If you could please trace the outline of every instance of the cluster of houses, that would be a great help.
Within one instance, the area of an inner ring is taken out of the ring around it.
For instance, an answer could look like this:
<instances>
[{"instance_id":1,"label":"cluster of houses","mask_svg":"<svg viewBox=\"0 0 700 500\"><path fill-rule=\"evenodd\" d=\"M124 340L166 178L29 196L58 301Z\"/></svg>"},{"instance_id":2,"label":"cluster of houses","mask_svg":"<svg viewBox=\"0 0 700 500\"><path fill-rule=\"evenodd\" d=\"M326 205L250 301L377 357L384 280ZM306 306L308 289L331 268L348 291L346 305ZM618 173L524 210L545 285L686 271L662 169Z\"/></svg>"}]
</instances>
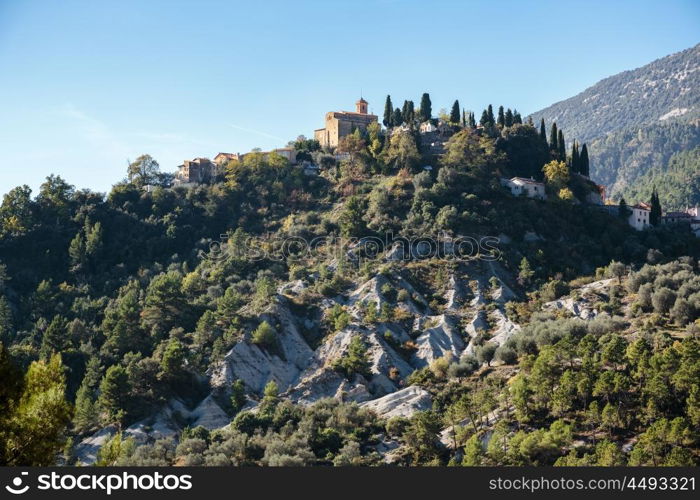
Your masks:
<instances>
[{"instance_id":1,"label":"cluster of houses","mask_svg":"<svg viewBox=\"0 0 700 500\"><path fill-rule=\"evenodd\" d=\"M200 184L204 184L214 182L222 175L225 165L231 161L242 161L248 153L244 154L236 153L228 153L220 152L212 159L199 157L192 160L185 160L182 165L178 165L178 170L173 181L173 186L182 186L186 187ZM296 149L287 147L285 148L278 148L271 151L261 152L264 157L273 153L277 154L285 158L291 164L296 164Z\"/></svg>"},{"instance_id":2,"label":"cluster of houses","mask_svg":"<svg viewBox=\"0 0 700 500\"><path fill-rule=\"evenodd\" d=\"M361 98L356 103L356 112L341 111L325 113L325 128L315 130L314 136L323 147L336 147L342 138L353 132L357 128L364 130L371 124L378 121L378 117L368 112L368 102ZM247 154L219 152L212 160L205 158L197 158L185 161L179 166L173 182L174 186L191 186L204 183L210 183L220 178L227 163L234 160L242 161ZM439 156L444 152L445 141L454 133L454 127L440 120L421 123L419 127L422 149L432 155ZM500 184L514 196L522 196L546 201L547 196L544 183L531 178L515 177L500 179ZM699 211L697 207L685 211L669 212L660 219L663 224L688 224L693 232L700 237L700 218ZM629 206L628 224L633 228L640 231L650 226L650 206L644 202ZM585 201L591 204L596 205L614 215L618 215L619 207L615 204L607 204L605 198L605 187L594 185L598 189L593 189ZM284 147L261 153L265 155L276 154L286 158L290 165L297 165L296 151L290 147ZM305 173L318 174L318 167L304 163ZM410 130L406 124L390 130L392 134ZM336 160L342 161L348 154L336 153Z\"/></svg>"},{"instance_id":3,"label":"cluster of houses","mask_svg":"<svg viewBox=\"0 0 700 500\"><path fill-rule=\"evenodd\" d=\"M546 200L545 184L531 178L513 177L513 178L500 178L501 185L508 189L513 196L522 196L542 200ZM696 236L700 237L700 208L695 207L680 211L669 212L661 217L661 224L688 225ZM627 221L630 226L639 231L643 230L651 225L650 219L651 207L648 203L638 203L628 207L629 213ZM587 199L588 203L598 206L616 217L619 213L619 206L615 204L606 204L604 186L598 186L598 193L594 192L590 193Z\"/></svg>"}]
</instances>

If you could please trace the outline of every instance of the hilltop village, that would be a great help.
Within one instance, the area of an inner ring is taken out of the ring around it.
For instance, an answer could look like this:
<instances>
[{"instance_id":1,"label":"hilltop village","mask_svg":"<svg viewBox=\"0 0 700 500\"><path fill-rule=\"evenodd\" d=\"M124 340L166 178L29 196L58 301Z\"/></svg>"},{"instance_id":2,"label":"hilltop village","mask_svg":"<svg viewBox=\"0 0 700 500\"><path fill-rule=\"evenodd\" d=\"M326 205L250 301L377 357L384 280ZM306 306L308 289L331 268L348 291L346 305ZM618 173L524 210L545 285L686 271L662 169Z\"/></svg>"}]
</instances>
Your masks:
<instances>
[{"instance_id":1,"label":"hilltop village","mask_svg":"<svg viewBox=\"0 0 700 500\"><path fill-rule=\"evenodd\" d=\"M191 187L200 184L209 184L224 180L227 166L256 158L274 163L298 166L307 175L317 175L328 166L352 161L354 153L358 153L360 141L369 142L369 149L388 149L392 141L404 136L415 143L416 152L420 154L420 169L430 172L439 167L441 158L445 155L448 142L458 132L467 131L476 137L483 135L505 134L515 126L523 126L522 118L518 112L500 107L496 119L490 104L477 124L472 112L460 109L456 100L449 115L443 109L437 118L432 116L429 94L424 94L417 112L412 101L405 101L402 109L394 108L388 95L382 129L378 116L368 112L369 103L362 97L355 103L355 111L330 111L325 114L324 127L314 130L314 138L310 140L302 136L282 147L268 151L254 150L245 154L220 152L212 159L200 157L183 161L172 180L171 186ZM608 212L626 219L630 226L640 231L654 224L686 225L700 238L700 212L698 207L662 214L660 201L653 195L651 200L628 205L623 198L616 204L605 198L605 187L594 183L589 177L588 156L585 143L581 148L574 140L568 157L562 131L553 123L548 137L543 119L538 133L545 146L553 153L552 157L563 161L568 172L553 172L547 185L544 169L531 171L529 176L501 177L500 184L514 196L521 196L545 201L563 177L574 175L580 178L579 186L584 185L583 196L573 196L571 192L557 193L570 201L595 205ZM535 127L531 120L525 126Z\"/></svg>"}]
</instances>

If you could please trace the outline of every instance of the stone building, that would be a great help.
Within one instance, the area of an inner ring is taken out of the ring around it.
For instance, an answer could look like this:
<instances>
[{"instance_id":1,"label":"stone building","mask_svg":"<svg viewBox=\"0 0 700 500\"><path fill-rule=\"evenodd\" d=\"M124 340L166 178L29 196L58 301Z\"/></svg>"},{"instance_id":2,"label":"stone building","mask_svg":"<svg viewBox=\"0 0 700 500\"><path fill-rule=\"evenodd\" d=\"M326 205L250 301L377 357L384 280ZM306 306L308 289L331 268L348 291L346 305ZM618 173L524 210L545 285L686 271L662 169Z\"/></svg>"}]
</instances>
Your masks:
<instances>
[{"instance_id":1,"label":"stone building","mask_svg":"<svg viewBox=\"0 0 700 500\"><path fill-rule=\"evenodd\" d=\"M179 186L215 182L219 170L217 165L207 158L196 158L192 160L186 160L178 167L178 171L175 176L174 185Z\"/></svg>"},{"instance_id":2,"label":"stone building","mask_svg":"<svg viewBox=\"0 0 700 500\"><path fill-rule=\"evenodd\" d=\"M314 131L314 138L319 141L321 147L327 147L334 148L338 146L340 139L350 134L356 129L365 130L370 124L378 121L378 117L372 114L368 114L368 102L361 98L356 103L356 112L347 112L343 111L326 113L325 118L325 127Z\"/></svg>"}]
</instances>

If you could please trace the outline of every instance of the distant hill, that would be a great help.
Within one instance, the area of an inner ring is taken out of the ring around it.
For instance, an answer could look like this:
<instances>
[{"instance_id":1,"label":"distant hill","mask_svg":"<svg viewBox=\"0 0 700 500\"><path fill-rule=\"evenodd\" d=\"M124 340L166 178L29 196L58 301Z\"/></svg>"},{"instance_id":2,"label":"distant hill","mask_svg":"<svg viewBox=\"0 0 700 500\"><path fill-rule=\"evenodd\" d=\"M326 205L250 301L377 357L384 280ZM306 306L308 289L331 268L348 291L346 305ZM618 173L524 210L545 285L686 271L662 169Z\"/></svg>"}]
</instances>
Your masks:
<instances>
[{"instance_id":1,"label":"distant hill","mask_svg":"<svg viewBox=\"0 0 700 500\"><path fill-rule=\"evenodd\" d=\"M544 117L548 127L554 122L565 131L566 139L589 143L592 177L607 186L609 194L615 199L625 192L632 195L635 181L653 168L656 175L661 174L673 153L688 150L700 145L699 123L700 119L700 44L692 48L657 60L640 68L608 77L574 97L557 103L531 115L536 124Z\"/></svg>"}]
</instances>

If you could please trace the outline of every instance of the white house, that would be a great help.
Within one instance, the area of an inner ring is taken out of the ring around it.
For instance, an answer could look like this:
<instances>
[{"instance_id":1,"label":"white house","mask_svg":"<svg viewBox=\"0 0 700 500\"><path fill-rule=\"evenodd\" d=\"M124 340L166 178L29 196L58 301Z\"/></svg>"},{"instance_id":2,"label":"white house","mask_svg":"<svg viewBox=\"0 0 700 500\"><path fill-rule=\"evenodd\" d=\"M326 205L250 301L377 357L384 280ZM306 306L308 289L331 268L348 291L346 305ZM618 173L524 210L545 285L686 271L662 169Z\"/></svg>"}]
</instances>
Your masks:
<instances>
[{"instance_id":1,"label":"white house","mask_svg":"<svg viewBox=\"0 0 700 500\"><path fill-rule=\"evenodd\" d=\"M649 219L650 215L650 207L646 204L640 203L627 208L630 208L631 213L628 219L628 223L637 230L642 230L649 227L650 223Z\"/></svg>"},{"instance_id":2,"label":"white house","mask_svg":"<svg viewBox=\"0 0 700 500\"><path fill-rule=\"evenodd\" d=\"M501 178L501 185L508 188L513 196L526 196L530 198L542 199L546 199L545 184L534 180L520 177L514 177L510 179Z\"/></svg>"},{"instance_id":3,"label":"white house","mask_svg":"<svg viewBox=\"0 0 700 500\"><path fill-rule=\"evenodd\" d=\"M436 132L438 129L438 127L428 120L420 124L419 129L420 133L427 133Z\"/></svg>"}]
</instances>

